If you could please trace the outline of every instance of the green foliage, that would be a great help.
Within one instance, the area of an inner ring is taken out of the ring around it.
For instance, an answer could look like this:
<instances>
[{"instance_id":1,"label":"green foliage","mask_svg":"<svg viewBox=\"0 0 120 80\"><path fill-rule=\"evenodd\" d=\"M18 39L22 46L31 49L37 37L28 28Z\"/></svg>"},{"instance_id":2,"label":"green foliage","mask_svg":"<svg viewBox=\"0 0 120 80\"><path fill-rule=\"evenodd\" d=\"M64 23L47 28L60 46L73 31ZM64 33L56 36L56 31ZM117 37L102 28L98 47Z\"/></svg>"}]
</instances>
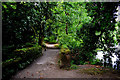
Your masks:
<instances>
[{"instance_id":1,"label":"green foliage","mask_svg":"<svg viewBox=\"0 0 120 80\"><path fill-rule=\"evenodd\" d=\"M75 64L73 64L74 62L72 59L70 69L78 69L79 67Z\"/></svg>"},{"instance_id":2,"label":"green foliage","mask_svg":"<svg viewBox=\"0 0 120 80\"><path fill-rule=\"evenodd\" d=\"M120 22L119 22L116 24L117 28L117 34L116 35L118 43L120 40Z\"/></svg>"},{"instance_id":3,"label":"green foliage","mask_svg":"<svg viewBox=\"0 0 120 80\"><path fill-rule=\"evenodd\" d=\"M2 27L3 25L2 31L3 29L2 33L3 37L2 38L3 42L2 48L3 56L2 60L4 65L3 72L3 78L5 78L5 76L9 77L9 76L14 70L13 68L17 69L18 68L19 67L23 68L25 65L33 60L33 56L35 58L36 56L41 55L42 55L41 52L42 51L40 46L37 45L40 44L41 44L45 35L45 33L49 33L50 29L48 28L47 27L47 22L52 23L49 18L51 18L52 14L51 10L55 5L57 3L43 2L44 3L36 2L31 3L27 2L7 2L3 2L2 5ZM17 65L18 63L19 65L19 66ZM21 48L23 49L20 49ZM12 72L9 72L10 71Z\"/></svg>"},{"instance_id":4,"label":"green foliage","mask_svg":"<svg viewBox=\"0 0 120 80\"><path fill-rule=\"evenodd\" d=\"M19 57L18 58L14 58L7 60L2 63L2 67L4 67L12 64L15 63L19 62L19 61L23 59Z\"/></svg>"},{"instance_id":5,"label":"green foliage","mask_svg":"<svg viewBox=\"0 0 120 80\"><path fill-rule=\"evenodd\" d=\"M95 59L91 61L91 64L94 65L102 65L102 63L99 59Z\"/></svg>"},{"instance_id":6,"label":"green foliage","mask_svg":"<svg viewBox=\"0 0 120 80\"><path fill-rule=\"evenodd\" d=\"M49 33L50 30L48 30L47 25L47 20L50 24L50 21L49 21L52 15L52 13L51 9L55 6L55 3L45 2L42 3L38 2L29 3L19 2L18 3L14 2L3 2L2 5L2 22L3 29L2 27L3 32L2 30L3 39L2 37L3 43L3 50L3 56L11 56L8 54L13 52L16 48L17 49L25 47L32 47L32 44L39 44L41 45L43 41L43 39L45 35L45 33ZM13 46L13 49L11 49L11 52L7 49L7 46ZM5 60L9 59L7 57L3 59ZM52 6L53 4L54 6ZM46 12L47 10L47 14Z\"/></svg>"},{"instance_id":7,"label":"green foliage","mask_svg":"<svg viewBox=\"0 0 120 80\"><path fill-rule=\"evenodd\" d=\"M55 40L55 36L49 36L48 38L46 37L45 36L44 41L51 44L52 43L57 43L56 38Z\"/></svg>"},{"instance_id":8,"label":"green foliage","mask_svg":"<svg viewBox=\"0 0 120 80\"><path fill-rule=\"evenodd\" d=\"M86 4L86 8L88 12L88 15L93 19L92 22L94 25L92 28L91 26L92 30L88 29L91 31L87 33L93 34L91 36L91 40L86 41L89 43L93 43L89 45L92 49L90 50L95 50L97 48L104 49L102 50L107 51L108 54L106 56L108 57L105 57L110 59L110 57L112 54L113 52L114 54L114 49L113 49L109 47L113 47L116 43L117 42L115 38L116 34L115 23L116 23L115 18L117 17L112 17L115 15L112 13L116 12L116 9L118 5L118 3L110 3L100 2L102 3L98 2L100 3L88 3ZM109 65L111 65L111 61L109 61ZM86 43L85 41L84 43ZM93 49L92 47L93 45Z\"/></svg>"},{"instance_id":9,"label":"green foliage","mask_svg":"<svg viewBox=\"0 0 120 80\"><path fill-rule=\"evenodd\" d=\"M109 54L109 57L114 50L109 48L112 46L116 43L115 36L114 38L116 30L114 24L115 26L115 19L111 13L116 12L117 4L119 3L73 3L67 2L69 3L64 2L62 3L58 3L56 7L55 6L55 10L53 9L54 16L56 17L56 22L53 24L57 26L53 26L55 30L54 31L57 36L58 34L57 38L60 45L60 46L63 45L71 50L74 58L73 59L76 65L77 64L84 64L85 61L92 61L95 57L97 51L95 50L98 48L105 50L103 51L107 51L111 54ZM110 8L110 10L108 6L112 7ZM109 11L106 11L107 10Z\"/></svg>"},{"instance_id":10,"label":"green foliage","mask_svg":"<svg viewBox=\"0 0 120 80\"><path fill-rule=\"evenodd\" d=\"M61 54L70 54L72 52L69 50L70 49L66 47L66 48L62 46L61 50L60 51Z\"/></svg>"},{"instance_id":11,"label":"green foliage","mask_svg":"<svg viewBox=\"0 0 120 80\"><path fill-rule=\"evenodd\" d=\"M17 71L24 68L38 57L42 55L42 53L41 46L37 45L34 47L24 48L20 49L16 49L15 51L14 58L12 58L2 62L3 75L3 79L6 78L10 78L11 74L12 75Z\"/></svg>"},{"instance_id":12,"label":"green foliage","mask_svg":"<svg viewBox=\"0 0 120 80\"><path fill-rule=\"evenodd\" d=\"M2 5L2 22L3 27L2 30L3 38L2 36L3 46L2 44L3 50L2 48L3 56L3 64L7 66L8 65L13 65L22 60L22 62L18 66L22 68L27 64L23 61L29 60L26 62L28 63L33 60L32 59L32 58L41 53L41 47L37 45L45 46L43 42L44 41L50 43L59 43L59 47L58 45L55 46L61 48L61 53L66 55L70 53L70 56L73 62L71 68L77 68L75 64L83 64L87 61L89 61L93 64L99 64L100 60L94 60L96 53L98 49L102 49L103 51L107 51L109 54L106 55L109 59L110 57L114 51L114 49L109 48L113 46L117 43L117 39L118 41L120 40L115 37L119 38L119 30L116 29L115 23L115 18L113 12L116 12L116 10L118 3L103 3L105 2L98 3L94 3L62 2L55 2L57 3L49 2L36 2L30 3L18 2L20 3L13 2L9 3L7 2L3 2ZM11 67L10 72L14 71ZM6 68L5 71L9 70L10 69ZM63 58L67 58L64 55ZM110 60L109 63L111 64ZM9 71L8 74L10 74ZM15 49L15 54L14 52Z\"/></svg>"},{"instance_id":13,"label":"green foliage","mask_svg":"<svg viewBox=\"0 0 120 80\"><path fill-rule=\"evenodd\" d=\"M38 46L26 48L18 49L15 50L15 54L18 56L22 56L20 57L25 58L37 55L42 53L41 50L41 46L38 45Z\"/></svg>"},{"instance_id":14,"label":"green foliage","mask_svg":"<svg viewBox=\"0 0 120 80\"><path fill-rule=\"evenodd\" d=\"M61 47L63 45L66 49L67 47L71 50L74 57L74 59L73 59L76 65L77 64L83 64L84 62L85 61L90 59L93 58L93 55L95 46L89 46L87 45L92 45L94 41L94 40L91 39L94 37L91 37L90 32L92 32L93 34L91 35L94 35L94 31L92 27L93 27L95 26L89 23L93 20L92 19L89 15L88 17L87 10L85 8L85 4L81 3L74 3L68 2L70 3L58 3L58 5L53 11L56 15L56 22L54 23L56 26L54 31L58 33L56 33L58 36L58 41ZM75 58L75 56L78 52L78 54ZM89 29L90 28L92 29Z\"/></svg>"},{"instance_id":15,"label":"green foliage","mask_svg":"<svg viewBox=\"0 0 120 80\"><path fill-rule=\"evenodd\" d=\"M24 47L32 47L34 44L35 46L35 44L28 42L26 43L25 43Z\"/></svg>"},{"instance_id":16,"label":"green foliage","mask_svg":"<svg viewBox=\"0 0 120 80\"><path fill-rule=\"evenodd\" d=\"M44 39L45 42L48 42L49 40L46 36Z\"/></svg>"},{"instance_id":17,"label":"green foliage","mask_svg":"<svg viewBox=\"0 0 120 80\"><path fill-rule=\"evenodd\" d=\"M3 7L2 8L2 15L3 13L2 18L3 26L3 30L2 34L4 35L3 38L3 44L8 46L10 45L14 45L15 48L22 48L22 45L27 42L31 42L32 38L30 37L34 34L29 24L28 13L32 12L29 10L31 8L28 6L29 4L28 2L27 5L20 3L2 3ZM28 9L27 11L27 12L23 9ZM22 8L23 7L25 8ZM30 35L27 35L28 34Z\"/></svg>"},{"instance_id":18,"label":"green foliage","mask_svg":"<svg viewBox=\"0 0 120 80\"><path fill-rule=\"evenodd\" d=\"M77 65L73 64L70 66L70 69L78 69L79 67Z\"/></svg>"}]
</instances>

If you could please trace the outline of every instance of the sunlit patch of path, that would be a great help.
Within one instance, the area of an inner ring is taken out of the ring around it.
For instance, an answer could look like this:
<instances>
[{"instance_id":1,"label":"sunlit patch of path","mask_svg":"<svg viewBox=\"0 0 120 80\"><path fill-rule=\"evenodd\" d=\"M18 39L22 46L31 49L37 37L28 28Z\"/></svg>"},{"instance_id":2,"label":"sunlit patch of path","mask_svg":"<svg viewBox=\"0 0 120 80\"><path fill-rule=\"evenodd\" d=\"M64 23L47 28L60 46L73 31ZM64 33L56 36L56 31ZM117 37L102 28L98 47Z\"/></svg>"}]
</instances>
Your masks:
<instances>
[{"instance_id":1,"label":"sunlit patch of path","mask_svg":"<svg viewBox=\"0 0 120 80\"><path fill-rule=\"evenodd\" d=\"M52 44L45 43L46 47L49 48L55 48L55 45L57 44L58 45L56 42L56 44Z\"/></svg>"}]
</instances>

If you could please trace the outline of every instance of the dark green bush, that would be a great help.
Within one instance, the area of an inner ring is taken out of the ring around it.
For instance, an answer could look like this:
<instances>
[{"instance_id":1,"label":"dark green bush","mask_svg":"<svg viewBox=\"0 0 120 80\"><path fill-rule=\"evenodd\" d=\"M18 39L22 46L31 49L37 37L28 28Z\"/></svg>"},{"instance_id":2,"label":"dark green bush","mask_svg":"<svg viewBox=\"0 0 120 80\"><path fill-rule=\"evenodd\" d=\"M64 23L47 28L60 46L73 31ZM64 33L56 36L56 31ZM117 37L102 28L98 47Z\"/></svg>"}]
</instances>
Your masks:
<instances>
[{"instance_id":1,"label":"dark green bush","mask_svg":"<svg viewBox=\"0 0 120 80\"><path fill-rule=\"evenodd\" d=\"M91 61L91 64L94 65L102 65L102 60L98 59L93 59L95 60Z\"/></svg>"},{"instance_id":2,"label":"dark green bush","mask_svg":"<svg viewBox=\"0 0 120 80\"><path fill-rule=\"evenodd\" d=\"M25 47L33 47L34 44L29 42L28 41L25 45Z\"/></svg>"},{"instance_id":3,"label":"dark green bush","mask_svg":"<svg viewBox=\"0 0 120 80\"><path fill-rule=\"evenodd\" d=\"M57 42L56 37L54 36L48 36L50 37L46 37L45 36L44 41L50 44L58 43Z\"/></svg>"},{"instance_id":4,"label":"dark green bush","mask_svg":"<svg viewBox=\"0 0 120 80\"><path fill-rule=\"evenodd\" d=\"M34 56L40 54L38 55L42 55L41 48L41 46L34 46L36 47L31 47L27 48L17 49L16 48L15 53L17 56L21 56L21 57L26 59L27 57L31 57L32 58Z\"/></svg>"},{"instance_id":5,"label":"dark green bush","mask_svg":"<svg viewBox=\"0 0 120 80\"><path fill-rule=\"evenodd\" d=\"M41 46L36 46L32 47L19 49L17 49L14 51L15 57L10 59L3 62L2 63L2 73L3 71L2 75L3 79L6 79L7 77L7 79L11 77L11 75L15 74L17 71L24 68L38 57L42 55L42 51Z\"/></svg>"}]
</instances>

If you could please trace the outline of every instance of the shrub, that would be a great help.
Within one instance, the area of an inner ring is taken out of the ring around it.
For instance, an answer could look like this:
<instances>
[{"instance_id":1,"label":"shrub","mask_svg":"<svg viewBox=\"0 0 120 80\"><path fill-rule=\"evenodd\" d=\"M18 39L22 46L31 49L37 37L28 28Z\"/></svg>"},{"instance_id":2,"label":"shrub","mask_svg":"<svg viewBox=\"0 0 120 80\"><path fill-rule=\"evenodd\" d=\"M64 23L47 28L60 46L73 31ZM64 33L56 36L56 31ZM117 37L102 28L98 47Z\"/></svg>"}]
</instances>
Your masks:
<instances>
[{"instance_id":1,"label":"shrub","mask_svg":"<svg viewBox=\"0 0 120 80\"><path fill-rule=\"evenodd\" d=\"M70 66L70 69L78 69L79 67L77 65L73 64Z\"/></svg>"},{"instance_id":2,"label":"shrub","mask_svg":"<svg viewBox=\"0 0 120 80\"><path fill-rule=\"evenodd\" d=\"M34 45L32 43L28 42L25 44L25 47L32 47Z\"/></svg>"},{"instance_id":3,"label":"shrub","mask_svg":"<svg viewBox=\"0 0 120 80\"><path fill-rule=\"evenodd\" d=\"M102 61L98 59L94 59L91 63L93 65L102 65Z\"/></svg>"},{"instance_id":4,"label":"shrub","mask_svg":"<svg viewBox=\"0 0 120 80\"><path fill-rule=\"evenodd\" d=\"M52 35L48 37L46 37L45 36L44 41L50 44L58 43L57 42L56 37Z\"/></svg>"},{"instance_id":5,"label":"shrub","mask_svg":"<svg viewBox=\"0 0 120 80\"><path fill-rule=\"evenodd\" d=\"M75 64L73 64L74 62L72 59L70 69L78 69L80 67Z\"/></svg>"},{"instance_id":6,"label":"shrub","mask_svg":"<svg viewBox=\"0 0 120 80\"><path fill-rule=\"evenodd\" d=\"M10 59L3 62L2 61L2 65L3 75L2 74L3 79L7 79L5 78L9 79L11 76L12 75L14 74L19 70L24 68L33 61L34 61L34 59L42 55L42 51L41 46L35 45L37 46L27 48L17 49L14 51L15 57Z\"/></svg>"},{"instance_id":7,"label":"shrub","mask_svg":"<svg viewBox=\"0 0 120 80\"><path fill-rule=\"evenodd\" d=\"M38 55L42 55L41 48L41 46L34 46L36 47L31 47L27 48L17 49L16 48L15 53L17 56L22 56L20 57L27 59L25 58L31 57L32 58L34 56ZM33 55L33 53L34 53L34 54Z\"/></svg>"}]
</instances>

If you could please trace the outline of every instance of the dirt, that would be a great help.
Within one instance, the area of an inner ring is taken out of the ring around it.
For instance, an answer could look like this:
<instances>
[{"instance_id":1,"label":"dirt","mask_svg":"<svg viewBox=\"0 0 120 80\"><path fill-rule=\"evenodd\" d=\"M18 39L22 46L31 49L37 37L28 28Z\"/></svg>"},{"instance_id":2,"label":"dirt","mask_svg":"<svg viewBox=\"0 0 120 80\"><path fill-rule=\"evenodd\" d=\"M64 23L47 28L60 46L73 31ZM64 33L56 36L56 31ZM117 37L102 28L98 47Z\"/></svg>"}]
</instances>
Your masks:
<instances>
[{"instance_id":1,"label":"dirt","mask_svg":"<svg viewBox=\"0 0 120 80\"><path fill-rule=\"evenodd\" d=\"M116 76L120 79L120 75L119 77L117 74L112 74L106 73L103 75L91 75L80 72L80 70L79 69L73 70L68 70L60 69L57 63L57 57L59 53L59 49L48 49L45 51L43 51L43 55L44 56L40 57L34 61L33 62L33 63L23 70L19 71L16 75L13 76L13 79L18 78L116 78ZM89 66L85 67L85 65L80 65L80 69L86 68Z\"/></svg>"}]
</instances>

